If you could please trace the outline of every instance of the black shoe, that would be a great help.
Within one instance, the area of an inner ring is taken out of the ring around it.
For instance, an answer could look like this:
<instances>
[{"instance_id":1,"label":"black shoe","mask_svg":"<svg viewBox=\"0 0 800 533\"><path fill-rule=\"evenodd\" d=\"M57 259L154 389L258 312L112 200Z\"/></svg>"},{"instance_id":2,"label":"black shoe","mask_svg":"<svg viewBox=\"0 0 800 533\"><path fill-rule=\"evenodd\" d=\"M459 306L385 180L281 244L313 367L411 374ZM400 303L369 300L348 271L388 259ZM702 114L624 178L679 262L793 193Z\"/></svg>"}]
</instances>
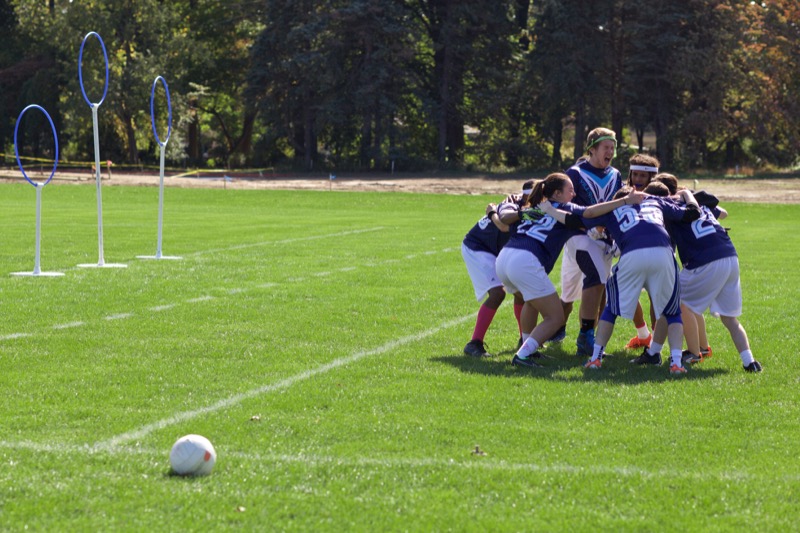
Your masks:
<instances>
[{"instance_id":1,"label":"black shoe","mask_svg":"<svg viewBox=\"0 0 800 533\"><path fill-rule=\"evenodd\" d=\"M682 362L684 366L693 364L701 362L704 358L700 355L696 355L692 353L692 352L688 350L684 350L682 353Z\"/></svg>"},{"instance_id":2,"label":"black shoe","mask_svg":"<svg viewBox=\"0 0 800 533\"><path fill-rule=\"evenodd\" d=\"M544 357L543 355L538 352L536 352L525 358L521 358L517 355L514 356L511 362L512 366L520 366L530 368L541 368L542 366L534 361L534 359L540 359Z\"/></svg>"},{"instance_id":3,"label":"black shoe","mask_svg":"<svg viewBox=\"0 0 800 533\"><path fill-rule=\"evenodd\" d=\"M490 357L491 355L485 349L483 341L479 340L472 340L467 343L463 350L465 355L476 357Z\"/></svg>"},{"instance_id":4,"label":"black shoe","mask_svg":"<svg viewBox=\"0 0 800 533\"><path fill-rule=\"evenodd\" d=\"M762 367L760 363L759 362L754 360L750 365L744 366L743 367L746 372L753 373L758 373L762 371Z\"/></svg>"},{"instance_id":5,"label":"black shoe","mask_svg":"<svg viewBox=\"0 0 800 533\"><path fill-rule=\"evenodd\" d=\"M563 341L566 337L566 326L562 326L555 332L552 337L545 342L547 343L559 343Z\"/></svg>"},{"instance_id":6,"label":"black shoe","mask_svg":"<svg viewBox=\"0 0 800 533\"><path fill-rule=\"evenodd\" d=\"M662 362L661 354L659 353L652 355L648 353L647 348L645 348L640 356L630 360L630 363L640 365L651 365L660 366Z\"/></svg>"}]
</instances>

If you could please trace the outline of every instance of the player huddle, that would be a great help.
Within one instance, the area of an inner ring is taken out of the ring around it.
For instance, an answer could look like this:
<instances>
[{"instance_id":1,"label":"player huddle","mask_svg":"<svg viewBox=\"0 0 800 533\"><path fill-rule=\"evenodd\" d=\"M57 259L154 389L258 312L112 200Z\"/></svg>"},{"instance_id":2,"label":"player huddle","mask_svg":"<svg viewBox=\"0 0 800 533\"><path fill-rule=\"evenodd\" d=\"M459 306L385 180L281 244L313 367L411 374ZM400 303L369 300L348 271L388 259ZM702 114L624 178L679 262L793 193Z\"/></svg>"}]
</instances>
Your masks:
<instances>
[{"instance_id":1,"label":"player huddle","mask_svg":"<svg viewBox=\"0 0 800 533\"><path fill-rule=\"evenodd\" d=\"M576 341L576 355L587 358L585 368L600 369L618 316L633 320L637 333L625 347L644 349L631 363L641 365L662 365L661 351L666 341L669 345L669 372L676 375L686 373L687 367L711 356L702 315L707 310L721 318L733 341L746 372L761 372L761 364L753 358L746 332L738 320L743 309L737 252L726 231L718 221L728 215L713 195L681 189L674 175L659 172L658 159L642 153L631 157L627 185L611 163L616 156L617 143L614 131L599 127L588 134L585 155L564 173L555 173L538 182L525 182L522 195L509 195L498 207L490 203L485 216L469 231L461 247L478 302L484 300L479 310L472 339L463 350L469 356L488 356L483 340L496 312L508 292L514 295L514 310L520 333L520 341L512 365L537 368L546 356L538 350L547 343L561 342L566 336L566 325L575 301L579 300L580 329ZM549 276L563 249L560 297ZM639 298L643 289L649 294L652 333L648 330ZM675 249L682 265L679 270Z\"/></svg>"}]
</instances>

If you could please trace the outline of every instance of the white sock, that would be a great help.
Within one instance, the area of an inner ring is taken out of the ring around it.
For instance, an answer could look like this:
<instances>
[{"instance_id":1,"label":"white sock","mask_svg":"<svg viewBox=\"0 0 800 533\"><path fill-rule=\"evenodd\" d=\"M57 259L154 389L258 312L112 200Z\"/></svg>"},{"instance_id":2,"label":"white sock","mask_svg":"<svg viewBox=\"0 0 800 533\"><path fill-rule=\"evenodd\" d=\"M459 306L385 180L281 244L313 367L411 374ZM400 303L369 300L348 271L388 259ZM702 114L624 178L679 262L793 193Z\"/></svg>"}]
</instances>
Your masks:
<instances>
[{"instance_id":1,"label":"white sock","mask_svg":"<svg viewBox=\"0 0 800 533\"><path fill-rule=\"evenodd\" d=\"M740 356L744 366L749 366L754 360L753 354L752 353L750 349L740 352Z\"/></svg>"},{"instance_id":2,"label":"white sock","mask_svg":"<svg viewBox=\"0 0 800 533\"><path fill-rule=\"evenodd\" d=\"M593 354L591 358L592 361L599 359L601 355L603 352L604 346L599 345L594 343L593 348Z\"/></svg>"},{"instance_id":3,"label":"white sock","mask_svg":"<svg viewBox=\"0 0 800 533\"><path fill-rule=\"evenodd\" d=\"M528 357L537 350L540 345L533 336L529 336L525 341L520 349L517 354L520 358L524 359Z\"/></svg>"},{"instance_id":4,"label":"white sock","mask_svg":"<svg viewBox=\"0 0 800 533\"><path fill-rule=\"evenodd\" d=\"M650 347L649 347L647 351L649 355L654 355L659 354L663 346L663 344L656 343L655 341L651 341Z\"/></svg>"},{"instance_id":5,"label":"white sock","mask_svg":"<svg viewBox=\"0 0 800 533\"><path fill-rule=\"evenodd\" d=\"M522 337L523 341L523 344L529 337L530 339L530 333L523 333L521 337Z\"/></svg>"},{"instance_id":6,"label":"white sock","mask_svg":"<svg viewBox=\"0 0 800 533\"><path fill-rule=\"evenodd\" d=\"M645 324L641 327L637 327L637 334L639 339L647 339L650 335L650 334L649 330L645 322Z\"/></svg>"},{"instance_id":7,"label":"white sock","mask_svg":"<svg viewBox=\"0 0 800 533\"><path fill-rule=\"evenodd\" d=\"M676 350L671 350L671 363L672 365L683 366L682 361L682 350L680 349L674 349Z\"/></svg>"}]
</instances>

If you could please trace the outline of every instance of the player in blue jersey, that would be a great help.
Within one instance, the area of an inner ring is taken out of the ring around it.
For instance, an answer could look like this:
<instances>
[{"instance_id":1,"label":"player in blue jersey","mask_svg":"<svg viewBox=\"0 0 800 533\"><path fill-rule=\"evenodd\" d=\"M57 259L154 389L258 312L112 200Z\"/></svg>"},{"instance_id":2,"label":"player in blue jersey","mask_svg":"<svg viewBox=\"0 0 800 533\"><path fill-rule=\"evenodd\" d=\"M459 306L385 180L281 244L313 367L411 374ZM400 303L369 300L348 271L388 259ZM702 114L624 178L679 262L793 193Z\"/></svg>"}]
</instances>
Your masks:
<instances>
[{"instance_id":1,"label":"player in blue jersey","mask_svg":"<svg viewBox=\"0 0 800 533\"><path fill-rule=\"evenodd\" d=\"M646 154L638 153L631 156L629 160L629 169L627 185L634 188L638 191L642 191L654 178L658 174L660 163L656 157ZM636 308L633 320L637 333L625 346L628 349L638 349L648 347L652 339L652 336L648 328L641 303ZM652 303L650 301L650 316L651 324L655 324L656 319Z\"/></svg>"},{"instance_id":2,"label":"player in blue jersey","mask_svg":"<svg viewBox=\"0 0 800 533\"><path fill-rule=\"evenodd\" d=\"M484 341L485 335L489 328L499 307L505 299L506 294L496 273L495 264L498 255L509 238L509 227L500 221L495 204L488 204L485 215L469 230L462 243L462 253L474 290L477 301L481 302L471 340L464 347L465 356L485 357L490 355L485 348ZM526 203L534 184L532 179L523 184L522 194L511 194L502 202L517 208ZM521 297L515 297L514 311L519 327L523 302Z\"/></svg>"},{"instance_id":3,"label":"player in blue jersey","mask_svg":"<svg viewBox=\"0 0 800 533\"><path fill-rule=\"evenodd\" d=\"M594 343L595 325L603 295L604 284L610 272L613 256L607 253L607 248L602 241L595 241L582 232L569 239L565 247L561 270L562 300L565 311L565 325L575 300L581 299L579 311L580 331L576 341L577 353L580 357L590 355ZM614 131L606 128L597 128L588 133L586 149L589 158L580 160L565 172L572 181L576 196L573 201L576 205L589 206L611 200L623 184L620 172L610 165L616 154L617 141Z\"/></svg>"},{"instance_id":4,"label":"player in blue jersey","mask_svg":"<svg viewBox=\"0 0 800 533\"><path fill-rule=\"evenodd\" d=\"M692 222L668 222L667 227L676 245L683 268L680 274L682 304L691 312L701 315L707 308L714 315L719 317L729 332L740 357L745 371L755 373L762 371L762 366L753 356L745 329L737 319L742 313L742 296L739 271L738 255L726 229L719 224L718 218L726 215L725 211L718 207L700 206L700 217ZM659 326L655 331L653 343L640 357L656 358L664 339L663 328ZM653 190L653 194L666 194Z\"/></svg>"},{"instance_id":5,"label":"player in blue jersey","mask_svg":"<svg viewBox=\"0 0 800 533\"><path fill-rule=\"evenodd\" d=\"M687 372L682 363L683 331L680 310L680 292L677 271L677 264L673 254L670 237L665 227L664 220L691 222L700 216L699 208L691 193L687 190L681 192L685 208L668 199L648 196L640 205L624 205L605 215L593 219L584 212L584 223L586 227L602 225L614 240L621 252L620 258L606 284L607 302L599 321L592 355L584 367L591 369L600 369L605 347L613 334L614 324L618 316L632 319L642 288L646 289L652 299L657 315L666 317L668 325L668 336L671 352L670 374L681 374ZM619 191L618 196L628 194L629 188Z\"/></svg>"},{"instance_id":6,"label":"player in blue jersey","mask_svg":"<svg viewBox=\"0 0 800 533\"><path fill-rule=\"evenodd\" d=\"M565 174L553 173L535 186L526 206L536 206L522 211L500 207L501 221L511 226L509 241L500 253L497 262L497 273L507 291L521 295L525 303L522 313L522 328L524 341L512 360L513 365L532 367L540 366L535 361L543 356L536 350L557 331L564 322L564 310L553 284L548 277L566 241L581 231L582 220L579 215L588 213L597 216L622 205L621 201L598 204L588 208L570 203L575 194L572 182ZM548 215L541 210L547 206L554 210L554 216ZM541 321L535 325L531 319L538 312L541 316ZM641 201L645 196L637 192L639 196L631 198L631 202Z\"/></svg>"}]
</instances>

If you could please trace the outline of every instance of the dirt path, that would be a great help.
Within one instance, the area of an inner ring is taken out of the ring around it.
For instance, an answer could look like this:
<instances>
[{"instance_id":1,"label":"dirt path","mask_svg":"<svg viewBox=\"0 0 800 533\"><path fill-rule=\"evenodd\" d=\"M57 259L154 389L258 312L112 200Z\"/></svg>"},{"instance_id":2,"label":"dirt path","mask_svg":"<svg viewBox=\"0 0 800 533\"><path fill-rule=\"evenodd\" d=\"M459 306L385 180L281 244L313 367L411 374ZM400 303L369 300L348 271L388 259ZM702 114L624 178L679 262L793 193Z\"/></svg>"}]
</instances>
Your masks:
<instances>
[{"instance_id":1,"label":"dirt path","mask_svg":"<svg viewBox=\"0 0 800 533\"><path fill-rule=\"evenodd\" d=\"M182 187L249 190L255 189L320 190L396 192L423 192L447 194L467 194L471 195L490 194L502 196L520 189L526 177L508 178L473 176L444 178L394 175L379 176L337 177L334 181L324 177L314 178L283 176L272 176L240 178L210 177L165 177L165 187ZM706 179L685 184L692 188L703 189L713 193L723 201L737 201L767 203L800 203L800 179ZM148 175L114 172L109 180L104 173L103 186L158 186L160 178L156 175ZM90 176L58 172L52 183L94 185L96 181ZM23 180L19 171L0 170L0 182L19 182Z\"/></svg>"}]
</instances>

